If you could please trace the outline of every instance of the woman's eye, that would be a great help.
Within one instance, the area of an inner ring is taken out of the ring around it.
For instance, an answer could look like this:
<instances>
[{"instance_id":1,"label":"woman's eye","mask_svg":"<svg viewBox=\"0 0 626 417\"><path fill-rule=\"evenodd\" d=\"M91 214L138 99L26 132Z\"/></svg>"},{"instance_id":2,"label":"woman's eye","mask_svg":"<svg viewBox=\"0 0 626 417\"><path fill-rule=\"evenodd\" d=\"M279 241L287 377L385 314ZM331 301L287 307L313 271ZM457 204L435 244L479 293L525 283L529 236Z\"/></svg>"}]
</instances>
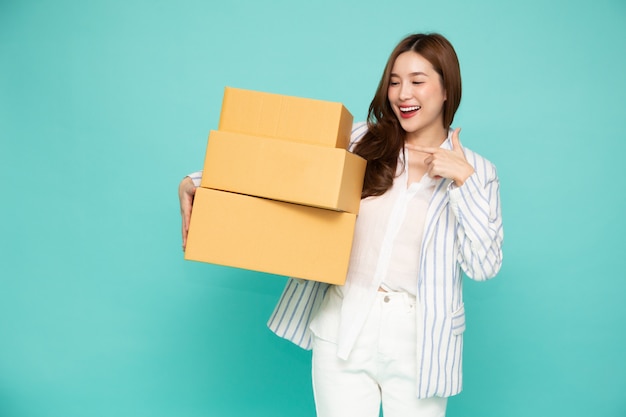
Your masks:
<instances>
[{"instance_id":1,"label":"woman's eye","mask_svg":"<svg viewBox=\"0 0 626 417\"><path fill-rule=\"evenodd\" d=\"M393 86L399 85L399 82L397 81L390 81L390 85Z\"/></svg>"},{"instance_id":2,"label":"woman's eye","mask_svg":"<svg viewBox=\"0 0 626 417\"><path fill-rule=\"evenodd\" d=\"M419 85L424 83L420 81L419 81L415 81L414 80L413 85Z\"/></svg>"}]
</instances>

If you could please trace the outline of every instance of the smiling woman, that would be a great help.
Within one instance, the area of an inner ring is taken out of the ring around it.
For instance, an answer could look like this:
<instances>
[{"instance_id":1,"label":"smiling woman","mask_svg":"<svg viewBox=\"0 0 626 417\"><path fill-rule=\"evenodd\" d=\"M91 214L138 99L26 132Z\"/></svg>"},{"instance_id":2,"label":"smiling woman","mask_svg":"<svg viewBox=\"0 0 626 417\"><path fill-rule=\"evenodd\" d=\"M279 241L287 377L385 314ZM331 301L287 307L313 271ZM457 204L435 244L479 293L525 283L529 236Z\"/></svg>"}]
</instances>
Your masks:
<instances>
[{"instance_id":1,"label":"smiling woman","mask_svg":"<svg viewBox=\"0 0 626 417\"><path fill-rule=\"evenodd\" d=\"M345 286L290 279L268 325L273 331L306 349L313 348L312 371L317 417L378 416L381 404L386 417L440 417L445 415L448 397L458 394L462 388L462 350L465 321L461 272L477 280L487 280L500 271L503 233L499 197L499 183L494 166L484 158L460 145L459 130L449 129L461 98L461 84L458 61L452 45L439 34L416 34L405 38L392 52L370 107L368 123L355 123L352 134L352 151L368 161ZM201 179L199 173L182 181L179 187L184 242L195 189Z\"/></svg>"}]
</instances>

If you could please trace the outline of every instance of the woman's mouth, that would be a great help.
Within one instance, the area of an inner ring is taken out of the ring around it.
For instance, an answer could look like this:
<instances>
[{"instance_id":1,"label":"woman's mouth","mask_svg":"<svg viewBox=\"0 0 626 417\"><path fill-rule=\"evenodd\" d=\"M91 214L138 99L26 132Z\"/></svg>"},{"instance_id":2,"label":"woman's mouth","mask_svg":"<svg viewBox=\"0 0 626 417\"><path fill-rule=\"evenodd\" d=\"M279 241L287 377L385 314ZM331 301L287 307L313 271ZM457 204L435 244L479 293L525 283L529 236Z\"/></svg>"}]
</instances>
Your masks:
<instances>
[{"instance_id":1,"label":"woman's mouth","mask_svg":"<svg viewBox=\"0 0 626 417\"><path fill-rule=\"evenodd\" d=\"M421 106L400 106L399 108L401 117L404 118L409 118L411 117L421 109Z\"/></svg>"}]
</instances>

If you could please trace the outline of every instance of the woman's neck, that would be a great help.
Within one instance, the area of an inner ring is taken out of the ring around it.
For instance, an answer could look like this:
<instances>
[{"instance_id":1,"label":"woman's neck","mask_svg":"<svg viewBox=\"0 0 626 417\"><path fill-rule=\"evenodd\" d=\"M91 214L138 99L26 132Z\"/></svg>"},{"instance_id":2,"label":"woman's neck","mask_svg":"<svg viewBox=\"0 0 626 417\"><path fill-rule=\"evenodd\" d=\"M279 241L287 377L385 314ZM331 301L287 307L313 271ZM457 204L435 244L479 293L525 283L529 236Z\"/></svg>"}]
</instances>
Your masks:
<instances>
[{"instance_id":1,"label":"woman's neck","mask_svg":"<svg viewBox=\"0 0 626 417\"><path fill-rule=\"evenodd\" d=\"M432 128L425 131L421 130L414 132L407 132L405 138L405 143L412 145L427 147L439 147L446 139L448 135L448 130L442 127L438 127L436 128Z\"/></svg>"}]
</instances>

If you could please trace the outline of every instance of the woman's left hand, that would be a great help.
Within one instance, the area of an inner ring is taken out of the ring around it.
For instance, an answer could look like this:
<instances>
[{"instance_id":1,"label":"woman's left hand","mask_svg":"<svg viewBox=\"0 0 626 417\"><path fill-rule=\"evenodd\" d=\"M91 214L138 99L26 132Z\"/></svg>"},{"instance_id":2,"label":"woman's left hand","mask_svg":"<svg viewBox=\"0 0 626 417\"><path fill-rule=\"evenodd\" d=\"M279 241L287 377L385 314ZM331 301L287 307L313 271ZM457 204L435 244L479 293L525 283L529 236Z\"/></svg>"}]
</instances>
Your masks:
<instances>
[{"instance_id":1,"label":"woman's left hand","mask_svg":"<svg viewBox=\"0 0 626 417\"><path fill-rule=\"evenodd\" d=\"M474 169L467 161L460 144L459 134L461 129L457 127L454 131L451 138L452 148L451 150L436 147L425 147L406 144L406 148L420 152L429 154L424 161L427 167L427 174L432 178L447 178L453 180L456 186L461 186L474 173Z\"/></svg>"}]
</instances>

